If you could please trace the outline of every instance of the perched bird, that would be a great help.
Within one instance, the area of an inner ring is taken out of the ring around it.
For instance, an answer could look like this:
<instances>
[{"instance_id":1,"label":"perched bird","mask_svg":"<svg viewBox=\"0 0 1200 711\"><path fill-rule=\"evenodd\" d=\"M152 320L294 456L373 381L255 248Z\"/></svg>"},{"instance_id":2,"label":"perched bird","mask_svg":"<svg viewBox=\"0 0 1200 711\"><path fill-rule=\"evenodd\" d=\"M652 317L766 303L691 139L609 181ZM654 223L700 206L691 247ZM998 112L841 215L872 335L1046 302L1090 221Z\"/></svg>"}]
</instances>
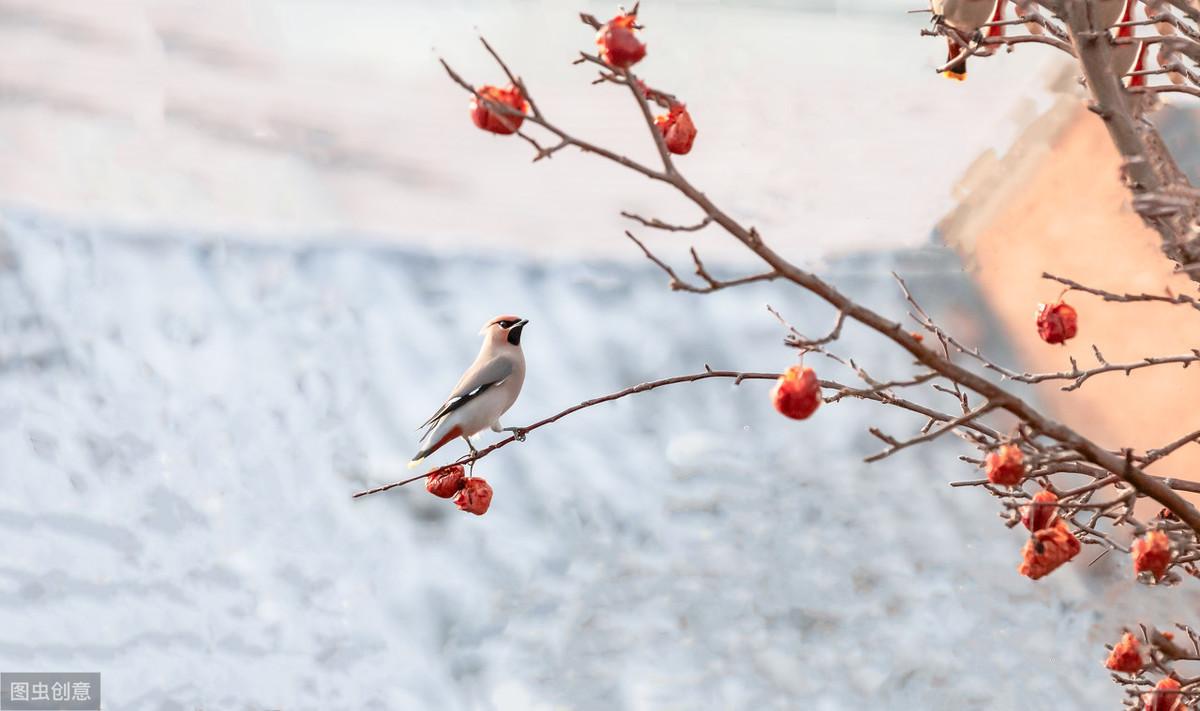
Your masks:
<instances>
[{"instance_id":1,"label":"perched bird","mask_svg":"<svg viewBox=\"0 0 1200 711\"><path fill-rule=\"evenodd\" d=\"M428 428L420 443L420 449L410 462L409 467L416 466L421 460L456 438L463 438L474 453L475 449L469 438L488 427L497 432L508 431L522 433L516 428L502 428L498 420L512 405L518 397L524 381L526 366L520 343L523 329L529 321L515 316L503 315L488 322L480 332L484 337L482 347L474 362L462 376L445 402L420 428Z\"/></svg>"},{"instance_id":2,"label":"perched bird","mask_svg":"<svg viewBox=\"0 0 1200 711\"><path fill-rule=\"evenodd\" d=\"M935 19L956 32L947 34L948 53L947 62L954 62L942 73L946 77L961 81L966 79L966 56L958 58L965 48L960 42L960 37L966 39L974 35L984 24L1002 18L1004 0L931 0L931 8Z\"/></svg>"}]
</instances>

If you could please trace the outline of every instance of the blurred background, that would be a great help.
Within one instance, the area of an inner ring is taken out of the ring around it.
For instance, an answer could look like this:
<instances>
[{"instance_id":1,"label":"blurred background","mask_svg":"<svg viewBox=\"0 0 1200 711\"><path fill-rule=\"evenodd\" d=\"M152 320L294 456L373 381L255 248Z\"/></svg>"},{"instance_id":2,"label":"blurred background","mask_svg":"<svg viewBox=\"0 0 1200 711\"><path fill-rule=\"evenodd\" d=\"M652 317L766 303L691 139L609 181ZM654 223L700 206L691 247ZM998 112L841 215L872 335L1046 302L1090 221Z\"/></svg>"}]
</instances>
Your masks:
<instances>
[{"instance_id":1,"label":"blurred background","mask_svg":"<svg viewBox=\"0 0 1200 711\"><path fill-rule=\"evenodd\" d=\"M867 467L873 424L900 436L923 423L864 403L840 402L799 424L770 410L766 383L703 383L658 391L578 413L486 459L477 469L496 489L492 510L476 519L413 487L352 501L352 492L404 476L422 423L476 353L479 325L502 311L531 318L524 342L531 373L506 425L526 424L574 403L642 381L713 367L778 371L792 362L767 302L808 333L827 331L836 315L798 291L762 285L703 297L675 294L622 236L621 209L683 223L700 217L663 188L574 152L532 165L527 144L476 130L437 56L480 85L503 79L475 39L483 32L527 83L545 112L578 135L648 160L654 149L626 95L570 60L593 40L576 13L614 14L603 2L537 2L0 0L0 639L0 670L102 672L105 709L834 709L861 702L880 708L1115 708L1121 695L1102 667L1103 646L1131 616L1166 623L1197 608L1194 593L1134 587L1121 562L1087 549L1075 565L1033 585L1014 573L1024 536L1003 526L988 495L944 486L974 475L950 440ZM1035 350L1025 327L1036 301L1058 293L1036 281L1048 252L1092 258L1074 278L1120 273L1157 283L1170 271L1127 211L1107 143L1095 141L1060 59L1033 48L975 64L965 85L937 77L945 45L918 34L929 18L906 2L653 2L642 5L648 81L686 100L700 130L695 151L678 161L695 184L791 258L897 318L905 312L890 273L898 270L949 329L1008 363L1065 367L1063 351ZM1058 241L1082 237L1070 204L1026 226L1019 191L1040 180L1116 214L1086 233L1135 246L1141 261ZM748 257L712 229L691 235L644 234L659 255L679 260L693 244L720 276L740 273ZM850 326L837 347L881 378L908 372L889 344ZM1101 405L1130 398L1104 385L1078 409L1045 394L1047 405L1091 432L1129 434ZM1175 113L1173 140L1187 149L1194 123ZM1095 336L1127 334L1133 306ZM1065 179L1040 173L1052 165L1074 166ZM1137 382L1177 393L1177 380ZM1147 435L1163 433L1129 405ZM1194 331L1157 324L1185 341ZM852 380L829 361L828 376Z\"/></svg>"}]
</instances>

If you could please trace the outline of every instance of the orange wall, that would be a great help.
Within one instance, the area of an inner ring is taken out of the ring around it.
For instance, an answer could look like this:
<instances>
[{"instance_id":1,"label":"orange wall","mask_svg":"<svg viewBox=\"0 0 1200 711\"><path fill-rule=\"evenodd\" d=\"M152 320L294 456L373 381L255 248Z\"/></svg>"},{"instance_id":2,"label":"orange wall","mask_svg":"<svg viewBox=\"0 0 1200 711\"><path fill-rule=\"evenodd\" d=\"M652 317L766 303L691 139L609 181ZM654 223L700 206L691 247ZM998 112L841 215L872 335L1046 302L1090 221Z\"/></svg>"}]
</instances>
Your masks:
<instances>
[{"instance_id":1,"label":"orange wall","mask_svg":"<svg viewBox=\"0 0 1200 711\"><path fill-rule=\"evenodd\" d=\"M1068 356L1074 356L1084 368L1097 364L1090 348L1094 342L1109 362L1132 362L1148 355L1182 354L1200 346L1200 311L1173 305L1108 303L1087 294L1072 292L1065 299L1079 310L1079 336L1062 347L1040 342L1033 323L1037 303L1054 300L1062 287L1039 277L1044 270L1110 291L1163 293L1164 287L1196 296L1196 285L1184 276L1172 274L1174 265L1159 250L1157 233L1145 226L1130 207L1130 195L1120 181L1118 156L1100 120L1073 101L1053 131L1027 139L1042 142L1034 151L1027 144L1002 161L992 185L977 188L960 210L976 209L990 214L986 220L957 225L971 234L955 234L951 225L946 240L965 248L975 265L978 283L1012 340L1023 368L1037 372L1069 369ZM1130 374L1113 373L1096 376L1077 391L1066 393L1049 384L1035 385L1039 397L1055 415L1108 447L1152 448L1200 427L1200 366L1185 369L1177 365L1157 366ZM1156 473L1200 480L1200 445L1190 445L1151 469ZM1004 169L1003 162L1022 159L1017 153L1040 155L1021 170Z\"/></svg>"}]
</instances>

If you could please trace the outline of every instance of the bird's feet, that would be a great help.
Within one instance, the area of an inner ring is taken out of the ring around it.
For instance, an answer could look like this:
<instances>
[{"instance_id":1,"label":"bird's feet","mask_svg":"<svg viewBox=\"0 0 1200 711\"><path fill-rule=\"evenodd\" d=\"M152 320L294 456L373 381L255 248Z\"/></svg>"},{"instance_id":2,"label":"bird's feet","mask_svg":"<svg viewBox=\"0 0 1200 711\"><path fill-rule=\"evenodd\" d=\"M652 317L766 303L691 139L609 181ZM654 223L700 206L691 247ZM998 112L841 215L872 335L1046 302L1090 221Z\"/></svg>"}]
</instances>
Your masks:
<instances>
[{"instance_id":1,"label":"bird's feet","mask_svg":"<svg viewBox=\"0 0 1200 711\"><path fill-rule=\"evenodd\" d=\"M524 442L526 438L527 433L526 429L519 427L510 427L504 428L501 431L510 432L517 441Z\"/></svg>"},{"instance_id":2,"label":"bird's feet","mask_svg":"<svg viewBox=\"0 0 1200 711\"><path fill-rule=\"evenodd\" d=\"M476 448L469 437L461 437L467 444L473 456L477 456L478 452Z\"/></svg>"}]
</instances>

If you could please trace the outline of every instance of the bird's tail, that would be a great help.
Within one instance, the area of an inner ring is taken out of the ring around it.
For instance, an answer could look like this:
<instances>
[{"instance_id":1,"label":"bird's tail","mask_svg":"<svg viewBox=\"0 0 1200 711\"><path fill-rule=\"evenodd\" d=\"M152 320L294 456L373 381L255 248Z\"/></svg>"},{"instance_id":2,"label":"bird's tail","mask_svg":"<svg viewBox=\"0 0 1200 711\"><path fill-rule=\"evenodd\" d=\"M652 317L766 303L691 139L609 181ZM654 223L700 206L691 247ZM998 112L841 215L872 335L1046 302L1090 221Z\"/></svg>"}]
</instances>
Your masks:
<instances>
[{"instance_id":1,"label":"bird's tail","mask_svg":"<svg viewBox=\"0 0 1200 711\"><path fill-rule=\"evenodd\" d=\"M425 458L436 451L449 442L462 435L462 429L459 425L449 423L447 418L443 418L434 424L422 439L420 443L420 449L413 457L409 464L409 468L415 467Z\"/></svg>"},{"instance_id":2,"label":"bird's tail","mask_svg":"<svg viewBox=\"0 0 1200 711\"><path fill-rule=\"evenodd\" d=\"M947 38L948 48L947 62L952 62L943 73L943 76L958 81L965 81L967 74L966 56L954 61L963 52L964 48L951 38Z\"/></svg>"}]
</instances>

